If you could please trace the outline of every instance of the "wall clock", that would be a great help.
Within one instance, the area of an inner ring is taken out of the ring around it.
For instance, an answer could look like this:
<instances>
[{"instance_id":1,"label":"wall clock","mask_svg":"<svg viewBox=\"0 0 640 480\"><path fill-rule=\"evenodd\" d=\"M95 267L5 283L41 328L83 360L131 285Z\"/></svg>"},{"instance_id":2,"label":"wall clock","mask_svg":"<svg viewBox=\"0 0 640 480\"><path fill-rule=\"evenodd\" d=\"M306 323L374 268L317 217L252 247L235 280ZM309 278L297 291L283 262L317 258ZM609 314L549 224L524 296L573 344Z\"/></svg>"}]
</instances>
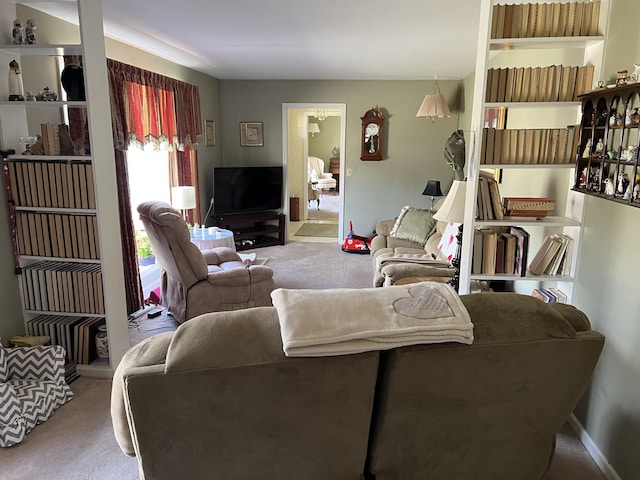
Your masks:
<instances>
[{"instance_id":1,"label":"wall clock","mask_svg":"<svg viewBox=\"0 0 640 480\"><path fill-rule=\"evenodd\" d=\"M384 117L377 107L369 110L361 117L362 123L361 154L361 160L366 161L378 161L382 160L384 140Z\"/></svg>"}]
</instances>

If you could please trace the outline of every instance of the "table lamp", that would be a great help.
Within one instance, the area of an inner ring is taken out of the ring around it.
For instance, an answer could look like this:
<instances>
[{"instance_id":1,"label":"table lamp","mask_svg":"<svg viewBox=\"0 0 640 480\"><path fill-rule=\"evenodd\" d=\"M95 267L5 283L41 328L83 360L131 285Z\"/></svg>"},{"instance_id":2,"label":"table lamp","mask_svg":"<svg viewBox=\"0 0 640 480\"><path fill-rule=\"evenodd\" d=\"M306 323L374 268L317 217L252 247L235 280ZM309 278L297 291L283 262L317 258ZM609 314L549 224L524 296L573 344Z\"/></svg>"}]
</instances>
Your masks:
<instances>
[{"instance_id":1,"label":"table lamp","mask_svg":"<svg viewBox=\"0 0 640 480\"><path fill-rule=\"evenodd\" d=\"M443 195L440 185L440 181L431 179L433 180L428 180L422 195L427 195L431 196L431 211L433 211L434 197L442 197Z\"/></svg>"},{"instance_id":2,"label":"table lamp","mask_svg":"<svg viewBox=\"0 0 640 480\"><path fill-rule=\"evenodd\" d=\"M187 217L187 211L196 207L195 187L191 186L180 186L176 187L172 187L171 191L172 199L172 206L177 210L181 210L185 222L189 223Z\"/></svg>"},{"instance_id":3,"label":"table lamp","mask_svg":"<svg viewBox=\"0 0 640 480\"><path fill-rule=\"evenodd\" d=\"M438 210L432 217L437 220L445 221L459 224L457 237L457 246L455 255L451 262L455 270L454 275L449 283L457 292L459 288L461 247L463 234L463 226L467 185L465 181L454 180L452 185L443 203Z\"/></svg>"}]
</instances>

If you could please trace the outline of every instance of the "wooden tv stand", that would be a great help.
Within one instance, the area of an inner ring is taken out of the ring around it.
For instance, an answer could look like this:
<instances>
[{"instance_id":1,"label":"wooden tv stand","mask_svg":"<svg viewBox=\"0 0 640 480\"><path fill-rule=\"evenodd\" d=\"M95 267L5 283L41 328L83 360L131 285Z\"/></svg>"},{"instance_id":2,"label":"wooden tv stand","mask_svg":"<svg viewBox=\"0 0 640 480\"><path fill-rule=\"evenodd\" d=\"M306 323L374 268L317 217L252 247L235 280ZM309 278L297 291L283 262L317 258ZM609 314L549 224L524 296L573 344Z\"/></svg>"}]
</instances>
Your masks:
<instances>
[{"instance_id":1,"label":"wooden tv stand","mask_svg":"<svg viewBox=\"0 0 640 480\"><path fill-rule=\"evenodd\" d=\"M286 215L282 213L274 211L259 212L232 214L214 215L215 226L229 230L233 232L236 249L238 251L275 245L285 245L285 223Z\"/></svg>"}]
</instances>

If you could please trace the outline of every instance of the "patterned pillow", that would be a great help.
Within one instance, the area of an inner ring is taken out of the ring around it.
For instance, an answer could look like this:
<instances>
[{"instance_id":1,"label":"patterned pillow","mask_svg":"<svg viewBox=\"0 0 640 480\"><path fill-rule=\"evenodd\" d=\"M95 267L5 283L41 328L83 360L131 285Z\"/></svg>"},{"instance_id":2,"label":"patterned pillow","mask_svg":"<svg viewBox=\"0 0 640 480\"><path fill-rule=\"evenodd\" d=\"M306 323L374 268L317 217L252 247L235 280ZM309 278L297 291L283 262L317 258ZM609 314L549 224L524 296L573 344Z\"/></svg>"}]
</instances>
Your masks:
<instances>
[{"instance_id":1,"label":"patterned pillow","mask_svg":"<svg viewBox=\"0 0 640 480\"><path fill-rule=\"evenodd\" d=\"M7 381L8 373L6 355L5 350L0 343L0 383L3 383Z\"/></svg>"},{"instance_id":2,"label":"patterned pillow","mask_svg":"<svg viewBox=\"0 0 640 480\"><path fill-rule=\"evenodd\" d=\"M458 233L458 229L460 224L451 222L449 222L446 227L442 235L441 241L438 245L438 249L445 255L450 263L455 254L457 249L457 241L456 237Z\"/></svg>"},{"instance_id":3,"label":"patterned pillow","mask_svg":"<svg viewBox=\"0 0 640 480\"><path fill-rule=\"evenodd\" d=\"M402 209L389 235L396 238L416 243L422 246L424 246L428 238L434 231L436 227L436 221L433 219L431 210L420 209L408 206L402 207Z\"/></svg>"}]
</instances>

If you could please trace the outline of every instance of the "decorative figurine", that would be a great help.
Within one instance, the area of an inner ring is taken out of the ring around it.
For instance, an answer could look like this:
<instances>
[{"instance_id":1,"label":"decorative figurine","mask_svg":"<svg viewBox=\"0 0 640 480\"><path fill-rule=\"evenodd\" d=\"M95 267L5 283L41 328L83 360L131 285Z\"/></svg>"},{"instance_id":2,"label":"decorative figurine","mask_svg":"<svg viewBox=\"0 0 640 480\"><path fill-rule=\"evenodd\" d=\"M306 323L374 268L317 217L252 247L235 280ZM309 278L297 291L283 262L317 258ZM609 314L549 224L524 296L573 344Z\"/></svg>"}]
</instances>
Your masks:
<instances>
[{"instance_id":1,"label":"decorative figurine","mask_svg":"<svg viewBox=\"0 0 640 480\"><path fill-rule=\"evenodd\" d=\"M625 200L631 200L632 196L632 194L631 185L629 184L626 188L623 198Z\"/></svg>"},{"instance_id":2,"label":"decorative figurine","mask_svg":"<svg viewBox=\"0 0 640 480\"><path fill-rule=\"evenodd\" d=\"M622 125L622 114L618 112L613 112L610 117L609 120L609 126L612 127L618 127Z\"/></svg>"},{"instance_id":3,"label":"decorative figurine","mask_svg":"<svg viewBox=\"0 0 640 480\"><path fill-rule=\"evenodd\" d=\"M617 152L613 149L609 151L608 150L607 157L612 160L616 160L617 158Z\"/></svg>"},{"instance_id":4,"label":"decorative figurine","mask_svg":"<svg viewBox=\"0 0 640 480\"><path fill-rule=\"evenodd\" d=\"M24 101L24 90L20 68L18 63L15 59L10 62L9 66L10 66L8 82L9 86L9 101Z\"/></svg>"},{"instance_id":5,"label":"decorative figurine","mask_svg":"<svg viewBox=\"0 0 640 480\"><path fill-rule=\"evenodd\" d=\"M620 159L623 160L627 161L631 161L633 157L634 147L635 146L629 146L621 152Z\"/></svg>"},{"instance_id":6,"label":"decorative figurine","mask_svg":"<svg viewBox=\"0 0 640 480\"><path fill-rule=\"evenodd\" d=\"M613 196L614 194L614 187L613 183L610 178L606 178L604 181L605 186L604 191L605 195Z\"/></svg>"},{"instance_id":7,"label":"decorative figurine","mask_svg":"<svg viewBox=\"0 0 640 480\"><path fill-rule=\"evenodd\" d=\"M13 39L12 43L15 45L19 45L24 44L24 40L23 31L24 26L20 20L16 19L13 23L13 29L12 31Z\"/></svg>"},{"instance_id":8,"label":"decorative figurine","mask_svg":"<svg viewBox=\"0 0 640 480\"><path fill-rule=\"evenodd\" d=\"M605 109L596 119L596 126L606 126L608 117L608 113Z\"/></svg>"},{"instance_id":9,"label":"decorative figurine","mask_svg":"<svg viewBox=\"0 0 640 480\"><path fill-rule=\"evenodd\" d=\"M33 19L29 19L26 21L25 38L25 43L29 45L37 45L35 33L36 27L36 21Z\"/></svg>"},{"instance_id":10,"label":"decorative figurine","mask_svg":"<svg viewBox=\"0 0 640 480\"><path fill-rule=\"evenodd\" d=\"M620 194L624 194L627 190L628 184L629 186L629 181L627 176L626 173L621 172L618 174L617 193Z\"/></svg>"},{"instance_id":11,"label":"decorative figurine","mask_svg":"<svg viewBox=\"0 0 640 480\"><path fill-rule=\"evenodd\" d=\"M640 65L634 63L633 65L634 67L634 71L630 74L630 78L629 80L633 83L634 83L640 80Z\"/></svg>"},{"instance_id":12,"label":"decorative figurine","mask_svg":"<svg viewBox=\"0 0 640 480\"><path fill-rule=\"evenodd\" d=\"M597 143L595 149L595 154L594 156L598 158L602 158L604 154L604 150L605 148L602 137L600 138Z\"/></svg>"},{"instance_id":13,"label":"decorative figurine","mask_svg":"<svg viewBox=\"0 0 640 480\"><path fill-rule=\"evenodd\" d=\"M623 85L627 83L628 74L628 70L622 70L617 72L617 75L616 86Z\"/></svg>"},{"instance_id":14,"label":"decorative figurine","mask_svg":"<svg viewBox=\"0 0 640 480\"><path fill-rule=\"evenodd\" d=\"M56 93L55 92L51 92L48 86L45 86L41 92L37 95L36 96L36 100L41 101L56 101L58 97Z\"/></svg>"},{"instance_id":15,"label":"decorative figurine","mask_svg":"<svg viewBox=\"0 0 640 480\"><path fill-rule=\"evenodd\" d=\"M591 138L588 138L587 141L586 145L583 151L582 158L589 158L591 151L592 142Z\"/></svg>"},{"instance_id":16,"label":"decorative figurine","mask_svg":"<svg viewBox=\"0 0 640 480\"><path fill-rule=\"evenodd\" d=\"M636 183L633 190L633 194L632 198L634 202L637 202L639 200L640 194L640 183Z\"/></svg>"}]
</instances>

